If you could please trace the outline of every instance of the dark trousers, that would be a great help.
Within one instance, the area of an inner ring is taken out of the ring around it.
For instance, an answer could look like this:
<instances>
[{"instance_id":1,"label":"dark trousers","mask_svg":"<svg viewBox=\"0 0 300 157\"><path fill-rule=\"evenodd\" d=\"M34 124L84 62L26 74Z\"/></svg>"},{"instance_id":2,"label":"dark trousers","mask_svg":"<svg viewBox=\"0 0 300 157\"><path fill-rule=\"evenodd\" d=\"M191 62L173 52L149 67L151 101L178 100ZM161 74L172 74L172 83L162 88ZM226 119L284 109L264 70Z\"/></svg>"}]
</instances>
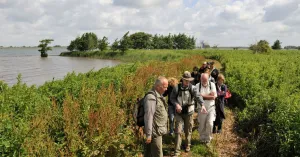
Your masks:
<instances>
[{"instance_id":1,"label":"dark trousers","mask_svg":"<svg viewBox=\"0 0 300 157\"><path fill-rule=\"evenodd\" d=\"M224 118L221 117L220 114L216 114L216 119L213 124L213 131L215 134L216 130L216 128L217 126L219 133L222 129L222 125Z\"/></svg>"}]
</instances>

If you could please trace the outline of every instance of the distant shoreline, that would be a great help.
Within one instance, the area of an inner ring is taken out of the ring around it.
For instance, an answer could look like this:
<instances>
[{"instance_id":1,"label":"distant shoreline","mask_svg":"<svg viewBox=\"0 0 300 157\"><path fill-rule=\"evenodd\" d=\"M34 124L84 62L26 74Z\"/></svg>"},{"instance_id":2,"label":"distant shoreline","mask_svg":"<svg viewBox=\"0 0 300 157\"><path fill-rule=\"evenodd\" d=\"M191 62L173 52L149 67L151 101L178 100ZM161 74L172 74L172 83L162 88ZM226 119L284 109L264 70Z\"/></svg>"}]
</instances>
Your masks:
<instances>
[{"instance_id":1,"label":"distant shoreline","mask_svg":"<svg viewBox=\"0 0 300 157\"><path fill-rule=\"evenodd\" d=\"M9 47L5 46L0 46L0 49L9 48L38 48L38 46L7 46ZM52 46L52 48L65 48L68 46Z\"/></svg>"}]
</instances>

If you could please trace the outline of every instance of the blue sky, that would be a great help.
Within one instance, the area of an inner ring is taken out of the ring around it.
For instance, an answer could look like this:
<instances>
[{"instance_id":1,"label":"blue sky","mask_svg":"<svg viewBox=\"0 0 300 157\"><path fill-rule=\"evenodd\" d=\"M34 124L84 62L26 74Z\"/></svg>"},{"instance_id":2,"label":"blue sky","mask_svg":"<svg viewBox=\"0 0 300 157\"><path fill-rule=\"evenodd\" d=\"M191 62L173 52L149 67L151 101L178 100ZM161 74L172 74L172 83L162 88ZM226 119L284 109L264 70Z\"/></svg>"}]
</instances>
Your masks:
<instances>
[{"instance_id":1,"label":"blue sky","mask_svg":"<svg viewBox=\"0 0 300 157\"><path fill-rule=\"evenodd\" d=\"M190 7L191 8L195 6L197 4L198 0L183 0L183 2L186 7Z\"/></svg>"},{"instance_id":2,"label":"blue sky","mask_svg":"<svg viewBox=\"0 0 300 157\"><path fill-rule=\"evenodd\" d=\"M277 38L281 41L283 45L300 45L299 41L300 35L300 0L83 0L28 0L24 1L18 0L0 0L0 46L37 46L40 39L50 38L54 39L53 45L67 45L78 36L86 32L93 32L97 34L99 38L107 36L110 42L121 37L128 31L132 33L140 31L146 32L152 34L186 33L197 38L197 45L203 40L211 45L228 46L247 46L261 39L267 40L272 44Z\"/></svg>"}]
</instances>

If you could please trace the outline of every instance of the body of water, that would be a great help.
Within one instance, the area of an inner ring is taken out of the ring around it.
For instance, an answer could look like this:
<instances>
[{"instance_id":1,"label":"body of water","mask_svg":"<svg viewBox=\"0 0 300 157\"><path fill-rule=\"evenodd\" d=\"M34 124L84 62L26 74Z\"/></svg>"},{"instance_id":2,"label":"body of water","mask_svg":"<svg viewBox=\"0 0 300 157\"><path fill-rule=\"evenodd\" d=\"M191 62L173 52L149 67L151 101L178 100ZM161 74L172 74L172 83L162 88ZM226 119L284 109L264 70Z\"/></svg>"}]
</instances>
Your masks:
<instances>
[{"instance_id":1,"label":"body of water","mask_svg":"<svg viewBox=\"0 0 300 157\"><path fill-rule=\"evenodd\" d=\"M75 71L76 73L81 72L87 72L91 70L91 69L98 70L105 67L109 67L117 65L121 63L121 62L113 60L105 60L89 58L69 57L62 57L58 56L61 52L68 51L63 47L52 48L54 49L48 52L49 56L45 58L40 57L40 53L37 48L0 48L0 80L2 80L10 85L16 84L18 74L22 74L22 81L30 85L36 84L37 85L42 85L46 81L61 79L69 72Z\"/></svg>"}]
</instances>

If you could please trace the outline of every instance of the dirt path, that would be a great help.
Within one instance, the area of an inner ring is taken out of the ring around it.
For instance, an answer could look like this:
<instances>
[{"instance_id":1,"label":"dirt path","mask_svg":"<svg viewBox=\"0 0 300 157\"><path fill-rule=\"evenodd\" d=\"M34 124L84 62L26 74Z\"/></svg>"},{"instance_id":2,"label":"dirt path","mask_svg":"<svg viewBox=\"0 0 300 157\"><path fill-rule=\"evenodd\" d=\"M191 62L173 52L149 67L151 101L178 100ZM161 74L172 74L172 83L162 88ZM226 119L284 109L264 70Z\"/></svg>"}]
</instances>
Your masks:
<instances>
[{"instance_id":1,"label":"dirt path","mask_svg":"<svg viewBox=\"0 0 300 157\"><path fill-rule=\"evenodd\" d=\"M191 152L187 153L182 150L181 157L208 156L229 157L242 156L246 156L242 151L242 147L246 141L246 140L243 139L238 137L236 133L234 131L234 125L235 121L233 112L229 109L227 107L225 111L226 113L226 118L223 123L223 129L222 133L213 135L213 139L210 145L209 146L203 145L205 144L200 144L199 140L199 136L197 128L197 124L195 125L192 138L192 143ZM173 137L168 135L164 139L164 151L165 157L169 157L173 156L175 143L174 142L174 135ZM195 112L194 118L196 122L196 120L197 114Z\"/></svg>"}]
</instances>

